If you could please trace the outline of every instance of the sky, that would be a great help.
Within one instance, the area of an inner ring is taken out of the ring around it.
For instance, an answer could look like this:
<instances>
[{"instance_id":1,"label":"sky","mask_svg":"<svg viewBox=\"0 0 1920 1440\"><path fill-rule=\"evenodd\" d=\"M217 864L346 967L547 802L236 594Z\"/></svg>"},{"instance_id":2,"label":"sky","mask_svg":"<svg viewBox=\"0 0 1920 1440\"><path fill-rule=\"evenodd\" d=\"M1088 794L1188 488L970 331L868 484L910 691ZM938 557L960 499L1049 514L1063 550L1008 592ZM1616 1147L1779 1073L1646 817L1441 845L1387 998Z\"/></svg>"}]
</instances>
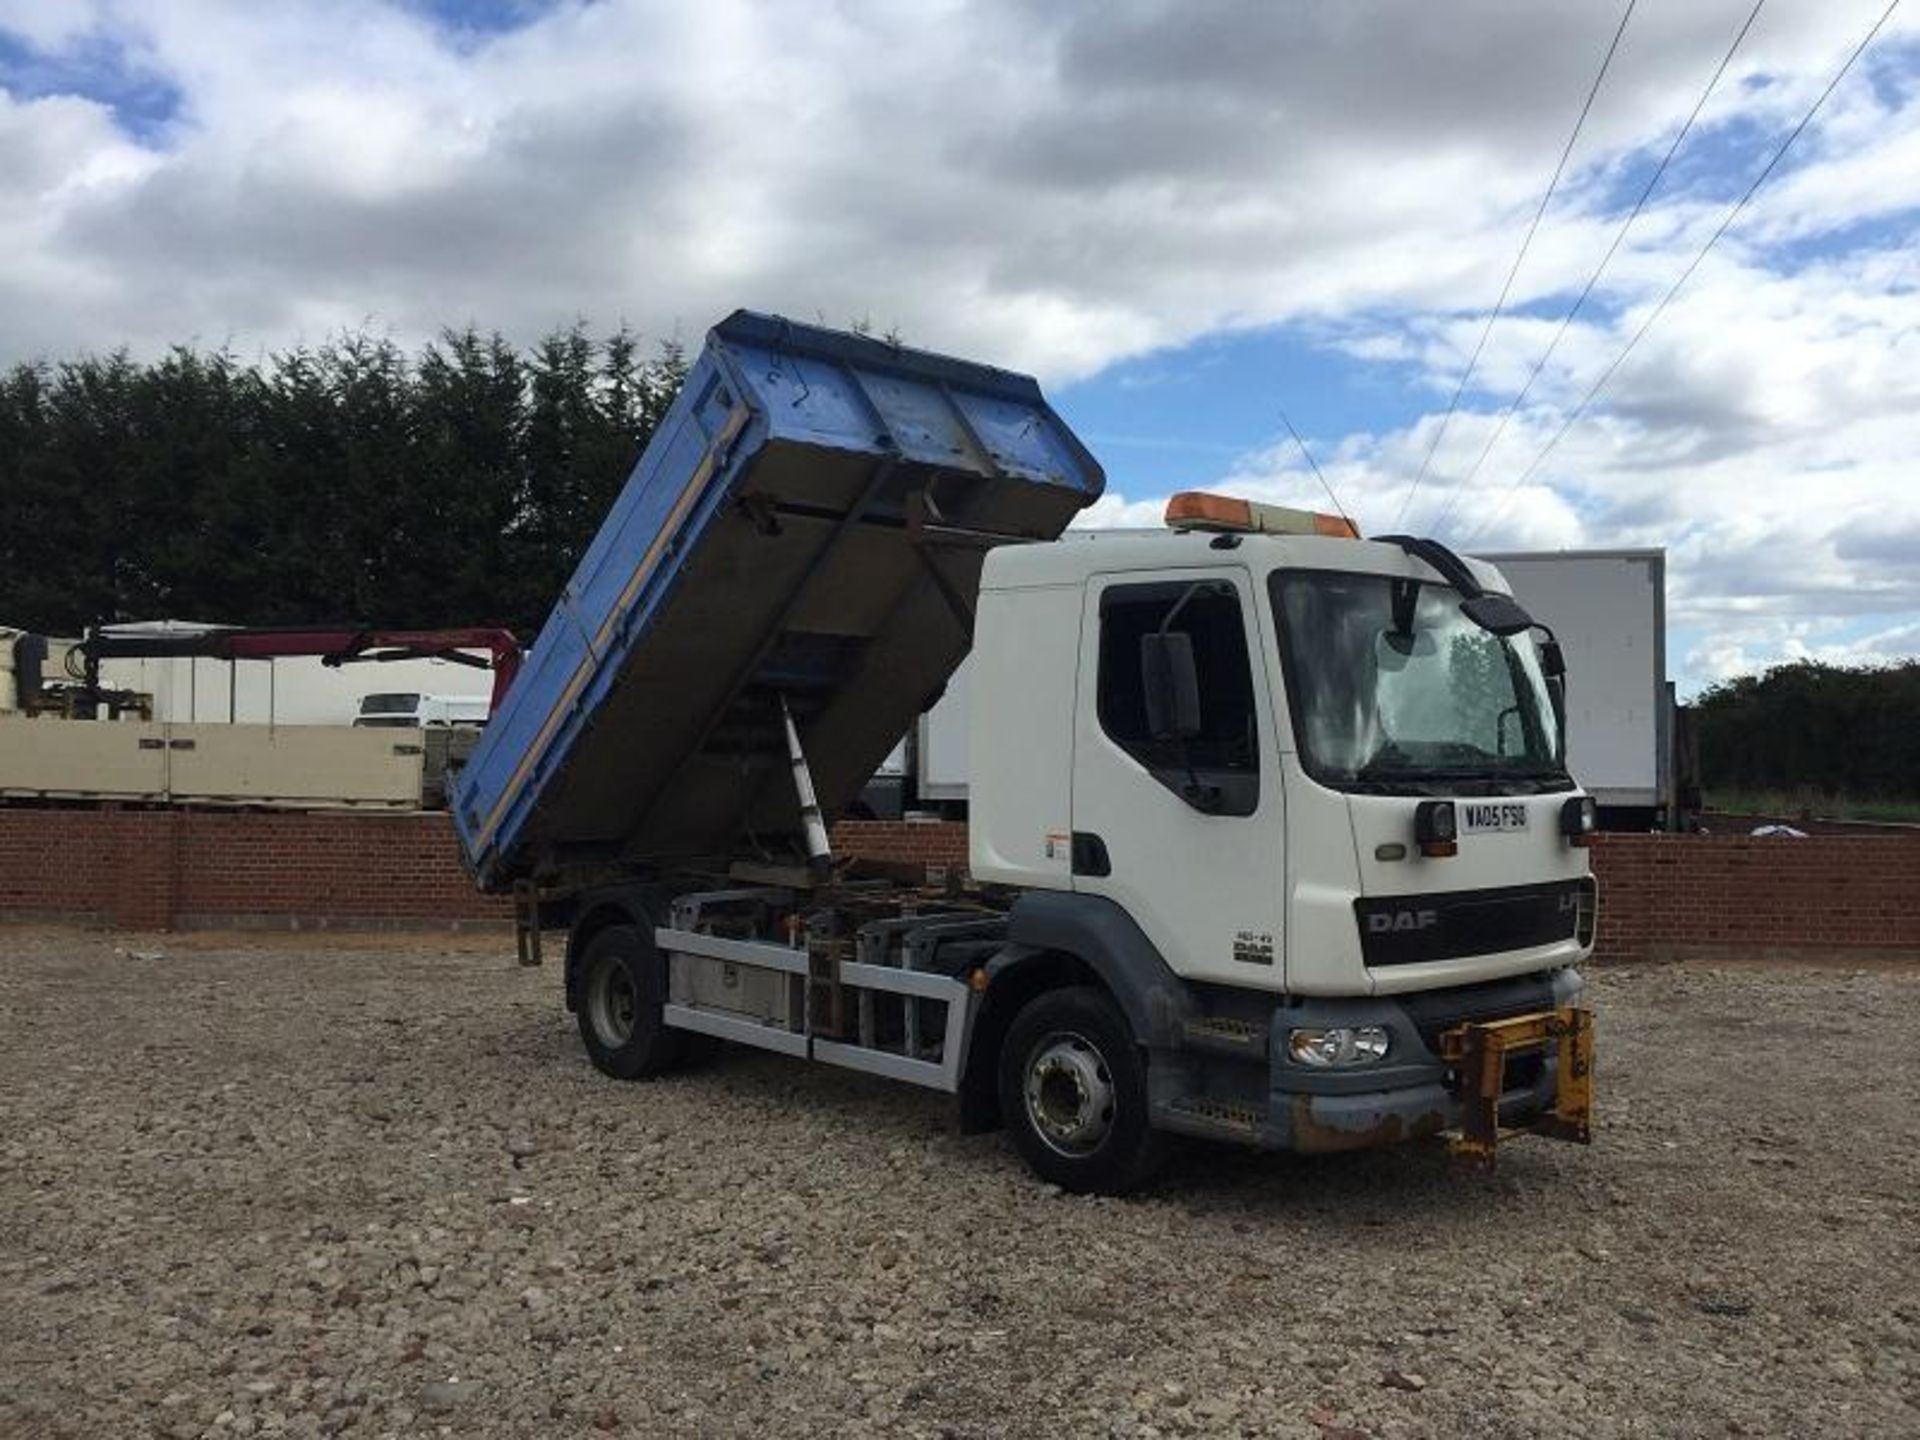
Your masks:
<instances>
[{"instance_id":1,"label":"sky","mask_svg":"<svg viewBox=\"0 0 1920 1440\"><path fill-rule=\"evenodd\" d=\"M1670 665L1684 692L1791 658L1880 661L1920 654L1920 215L1920 4L1899 11L1590 405L1577 409L1885 8L1885 0L1768 0L1576 318L1553 340L1752 8L1752 0L1644 0L1636 5L1497 321L1487 324L1622 14L1611 0L1452 0L1447 4L989 0L274 0L0 0L0 363L189 342L252 356L368 325L410 344L470 322L525 340L575 320L689 341L738 305L895 331L910 343L1031 371L1105 465L1110 484L1088 524L1155 524L1169 492L1200 487L1328 509L1288 420L1363 531L1418 530L1468 550L1660 546L1669 553Z\"/></svg>"}]
</instances>

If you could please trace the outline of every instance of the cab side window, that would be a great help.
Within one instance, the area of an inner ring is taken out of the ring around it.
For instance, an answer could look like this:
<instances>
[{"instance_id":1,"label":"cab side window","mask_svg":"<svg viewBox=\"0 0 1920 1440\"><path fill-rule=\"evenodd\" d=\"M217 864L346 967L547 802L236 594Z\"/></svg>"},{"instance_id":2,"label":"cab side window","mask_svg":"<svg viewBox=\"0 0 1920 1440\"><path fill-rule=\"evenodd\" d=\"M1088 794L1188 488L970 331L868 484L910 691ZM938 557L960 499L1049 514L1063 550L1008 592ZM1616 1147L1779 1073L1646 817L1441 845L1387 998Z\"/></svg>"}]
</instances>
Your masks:
<instances>
[{"instance_id":1,"label":"cab side window","mask_svg":"<svg viewBox=\"0 0 1920 1440\"><path fill-rule=\"evenodd\" d=\"M1253 681L1242 606L1235 587L1222 581L1178 582L1109 585L1101 594L1097 713L1104 732L1170 790L1205 813L1235 816L1253 815L1259 798L1259 763ZM1200 733L1186 740L1155 739L1149 734L1140 639L1164 629L1190 637L1200 698Z\"/></svg>"}]
</instances>

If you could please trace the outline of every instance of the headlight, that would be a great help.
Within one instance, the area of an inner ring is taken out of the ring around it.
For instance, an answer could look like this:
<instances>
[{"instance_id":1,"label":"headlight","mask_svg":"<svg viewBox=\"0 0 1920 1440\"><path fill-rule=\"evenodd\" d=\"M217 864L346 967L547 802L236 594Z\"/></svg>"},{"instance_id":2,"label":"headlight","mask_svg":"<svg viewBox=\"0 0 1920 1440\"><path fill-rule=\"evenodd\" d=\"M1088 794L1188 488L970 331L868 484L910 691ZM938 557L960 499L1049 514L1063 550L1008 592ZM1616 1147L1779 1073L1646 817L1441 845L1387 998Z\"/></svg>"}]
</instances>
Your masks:
<instances>
[{"instance_id":1,"label":"headlight","mask_svg":"<svg viewBox=\"0 0 1920 1440\"><path fill-rule=\"evenodd\" d=\"M1379 1026L1296 1028L1289 1032L1289 1053L1295 1063L1315 1068L1331 1068L1370 1065L1383 1059L1390 1049L1390 1037L1387 1028Z\"/></svg>"}]
</instances>

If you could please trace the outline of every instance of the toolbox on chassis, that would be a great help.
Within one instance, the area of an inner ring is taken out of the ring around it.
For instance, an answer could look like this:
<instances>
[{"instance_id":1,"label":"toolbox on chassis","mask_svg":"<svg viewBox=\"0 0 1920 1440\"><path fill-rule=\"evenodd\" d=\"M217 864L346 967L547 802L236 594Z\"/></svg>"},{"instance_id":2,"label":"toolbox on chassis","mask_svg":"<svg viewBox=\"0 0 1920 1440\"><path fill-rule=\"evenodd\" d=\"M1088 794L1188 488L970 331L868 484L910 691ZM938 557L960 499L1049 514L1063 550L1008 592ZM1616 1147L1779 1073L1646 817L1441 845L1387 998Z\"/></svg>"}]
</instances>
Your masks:
<instances>
[{"instance_id":1,"label":"toolbox on chassis","mask_svg":"<svg viewBox=\"0 0 1920 1440\"><path fill-rule=\"evenodd\" d=\"M743 311L718 325L458 781L452 807L464 857L479 884L515 894L523 960L538 961L543 924L568 924L564 990L594 1064L623 1079L663 1074L722 1039L955 1093L964 1127L1004 1126L1035 1171L1072 1189L1122 1191L1148 1176L1173 1133L1300 1151L1342 1150L1442 1133L1481 1160L1513 1129L1586 1140L1593 1042L1575 965L1592 945L1597 900L1586 857L1594 806L1565 772L1559 647L1512 599L1496 570L1414 537L1362 540L1348 521L1212 496L1177 495L1166 532L1051 544L1103 486L1102 471L1026 377ZM971 652L973 784L968 877L840 862L830 853L828 825Z\"/></svg>"}]
</instances>

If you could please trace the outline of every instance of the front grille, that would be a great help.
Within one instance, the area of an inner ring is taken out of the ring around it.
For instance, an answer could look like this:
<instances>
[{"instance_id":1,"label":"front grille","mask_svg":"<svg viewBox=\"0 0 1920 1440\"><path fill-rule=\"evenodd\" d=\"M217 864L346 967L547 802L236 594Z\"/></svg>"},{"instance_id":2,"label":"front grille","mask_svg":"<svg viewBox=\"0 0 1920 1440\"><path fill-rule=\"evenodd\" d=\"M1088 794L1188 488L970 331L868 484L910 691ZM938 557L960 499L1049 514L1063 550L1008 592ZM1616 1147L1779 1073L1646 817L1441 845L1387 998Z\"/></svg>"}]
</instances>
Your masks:
<instances>
[{"instance_id":1,"label":"front grille","mask_svg":"<svg viewBox=\"0 0 1920 1440\"><path fill-rule=\"evenodd\" d=\"M1529 948L1574 937L1582 906L1582 893L1592 882L1584 879L1480 890L1356 899L1355 910L1365 964L1372 967L1429 962Z\"/></svg>"},{"instance_id":2,"label":"front grille","mask_svg":"<svg viewBox=\"0 0 1920 1440\"><path fill-rule=\"evenodd\" d=\"M1440 1033L1463 1023L1489 1021L1554 1008L1555 999L1551 975L1542 973L1459 987L1405 994L1394 997L1429 1051L1438 1055Z\"/></svg>"}]
</instances>

